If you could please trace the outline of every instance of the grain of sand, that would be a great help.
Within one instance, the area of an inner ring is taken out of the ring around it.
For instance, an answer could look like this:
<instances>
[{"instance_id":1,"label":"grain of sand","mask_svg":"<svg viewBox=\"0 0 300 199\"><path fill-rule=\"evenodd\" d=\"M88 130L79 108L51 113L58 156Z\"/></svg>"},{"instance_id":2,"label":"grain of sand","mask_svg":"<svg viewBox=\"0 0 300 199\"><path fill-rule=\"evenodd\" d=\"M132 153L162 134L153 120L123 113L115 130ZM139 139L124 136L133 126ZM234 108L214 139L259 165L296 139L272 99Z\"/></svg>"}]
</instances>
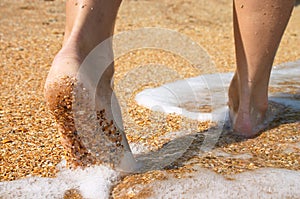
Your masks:
<instances>
[{"instance_id":1,"label":"grain of sand","mask_svg":"<svg viewBox=\"0 0 300 199\"><path fill-rule=\"evenodd\" d=\"M15 180L31 175L47 177L55 177L56 171L55 166L61 161L64 156L63 148L60 143L54 120L46 110L43 93L43 87L45 79L53 58L60 48L64 32L64 3L60 1L1 0L0 5L0 55L1 59L0 68L0 151L0 181ZM175 30L188 36L205 48L215 62L219 72L234 71L234 51L232 29L231 1L227 0L215 1L177 0L171 1L143 0L137 1L129 0L123 2L118 16L115 33L145 27L161 27ZM126 84L118 87L117 92L120 99L122 108L126 107L127 112L123 115L125 128L129 141L143 143L153 150L161 147L169 139L160 139L164 134L183 128L192 129L200 132L208 128L208 124L194 121L174 115L165 115L139 106L133 101L134 94L145 88L157 86L177 79L195 76L201 73L190 65L182 58L164 51L147 49L134 51L116 60L116 67L115 84L118 85L128 74L132 75L131 81L126 80ZM188 152L170 167L168 172L172 172L179 176L190 170L193 165L199 165L225 175L263 167L273 167L300 170L300 153L299 148L291 147L293 143L300 143L299 125L300 115L285 107L281 117L274 121L273 127L254 139L236 142L236 138L221 139L219 146L220 150L233 155L241 152L252 155L250 159L226 157L210 153L205 154L201 157L196 157ZM294 12L277 54L275 64L294 61L300 58L300 5ZM161 171L153 171L149 173L126 177L114 190L114 198L122 198L119 192L137 183L147 183L154 179L163 178ZM176 75L168 77L168 72L160 68L160 79L151 83L143 80L136 72L144 75L148 73L146 79L150 80L155 77L155 67L142 71L134 70L144 64L164 64L176 71ZM201 136L199 135L190 151L197 150L197 142L201 143Z\"/></svg>"}]
</instances>

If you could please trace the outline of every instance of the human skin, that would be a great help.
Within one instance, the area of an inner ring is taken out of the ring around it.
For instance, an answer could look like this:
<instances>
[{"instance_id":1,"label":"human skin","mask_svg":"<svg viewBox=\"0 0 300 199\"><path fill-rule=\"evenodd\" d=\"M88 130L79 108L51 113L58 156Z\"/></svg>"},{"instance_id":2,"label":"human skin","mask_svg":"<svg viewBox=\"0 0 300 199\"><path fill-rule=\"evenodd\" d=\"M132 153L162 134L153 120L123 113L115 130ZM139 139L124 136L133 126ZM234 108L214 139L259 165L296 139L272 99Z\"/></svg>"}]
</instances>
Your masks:
<instances>
[{"instance_id":1,"label":"human skin","mask_svg":"<svg viewBox=\"0 0 300 199\"><path fill-rule=\"evenodd\" d=\"M236 59L236 69L235 74L229 88L229 106L233 129L235 133L247 137L252 137L256 135L264 128L263 123L265 119L268 106L268 87L270 75L274 58L283 34L290 17L295 1L291 0L235 0L233 9L234 17L234 28Z\"/></svg>"},{"instance_id":2,"label":"human skin","mask_svg":"<svg viewBox=\"0 0 300 199\"><path fill-rule=\"evenodd\" d=\"M258 126L263 123L268 106L268 84L273 61L283 33L288 22L295 0L234 0L234 28L237 68L229 89L229 100L228 104L232 121L232 126L235 133L247 137L253 137L261 130ZM48 75L45 86L45 98L50 110L55 113L54 107L59 107L62 102L56 97L60 91L67 96L72 94L64 92L71 90L65 87L63 79L66 77L72 78L76 77L80 67L84 60L93 49L99 44L113 35L116 17L121 1L122 0L66 0L66 21L65 34L62 48L55 57ZM105 110L105 117L109 121L114 119L112 114L111 105L111 97L113 93L111 86L111 81L114 71L114 66L112 62L102 76L96 90L97 104L98 110ZM56 119L62 121L58 127L62 137L62 144L67 150L81 144L72 139L79 139L73 121L69 122L69 116L63 117L57 114ZM114 166L124 170L128 170L136 165L126 163L134 162L124 133L122 132L123 140L122 144L126 151L131 154L124 156L129 161ZM112 45L107 45L107 55L112 57ZM52 84L59 84L58 88L53 89ZM77 153L73 150L68 150L72 153ZM86 81L90 81L88 75ZM118 117L122 117L119 112ZM81 158L75 161L81 161Z\"/></svg>"},{"instance_id":3,"label":"human skin","mask_svg":"<svg viewBox=\"0 0 300 199\"><path fill-rule=\"evenodd\" d=\"M99 44L113 35L114 28L116 17L121 1L119 0L91 0L87 1L79 0L66 0L66 25L63 46L54 59L45 84L45 97L48 107L58 123L58 129L61 135L61 140L62 144L71 157L70 165L74 167L79 166L84 166L95 162L93 157L88 157L86 154L90 146L84 146L80 140L75 124L74 118L70 119L74 114L71 106L65 110L55 110L65 106L65 99L60 99L56 96L67 96L64 98L72 98L73 94L68 92L72 92L73 88L69 88L65 85L72 85L77 79L81 64L91 51ZM112 114L111 97L114 95L111 87L111 81L114 71L114 66L112 62L105 70L99 81L96 90L96 105L97 111L105 110L104 116L107 123L108 129L114 129L116 123ZM122 136L122 143L121 150L125 149L118 161L107 162L108 164L125 172L131 172L137 166L131 152L127 141L123 131L120 129ZM113 56L111 43L106 46L107 56ZM93 74L93 70L96 66L92 66L85 71L89 74ZM120 111L115 111L113 116L121 117ZM117 140L113 134L110 138L105 138L108 140ZM89 76L83 82L89 84ZM79 156L74 148L80 149ZM68 114L62 115L62 111L68 112ZM108 148L104 149L108 151L116 149ZM99 148L104 148L104 146L100 144ZM115 143L111 143L113 148Z\"/></svg>"}]
</instances>

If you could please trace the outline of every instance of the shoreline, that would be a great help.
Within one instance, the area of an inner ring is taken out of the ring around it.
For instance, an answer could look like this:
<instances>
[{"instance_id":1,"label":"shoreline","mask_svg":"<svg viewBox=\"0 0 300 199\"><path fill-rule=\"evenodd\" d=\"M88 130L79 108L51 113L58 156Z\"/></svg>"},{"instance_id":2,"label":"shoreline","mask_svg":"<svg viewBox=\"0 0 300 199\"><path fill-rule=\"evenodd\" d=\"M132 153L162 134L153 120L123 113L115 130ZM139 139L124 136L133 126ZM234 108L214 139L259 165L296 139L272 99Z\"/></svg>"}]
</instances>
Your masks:
<instances>
[{"instance_id":1,"label":"shoreline","mask_svg":"<svg viewBox=\"0 0 300 199\"><path fill-rule=\"evenodd\" d=\"M0 89L0 181L11 181L24 178L28 176L55 177L57 173L56 165L60 163L64 156L64 152L54 122L45 106L43 91L44 82L54 56L60 48L63 36L64 18L64 4L60 1L32 1L2 0L0 4L0 10L2 14L0 18L0 57L2 61L0 65ZM200 75L203 71L194 68L188 61L177 55L160 50L143 49L145 50L135 50L117 59L116 64L115 84L122 82L122 86L117 88L117 93L121 101L121 106L130 111L123 115L125 129L129 140L147 145L152 149L156 149L162 146L166 139L159 143L157 133L167 134L171 132L176 132L184 123L189 124L188 128L203 131L208 128L208 123L200 123L173 115L166 115L158 113L137 105L134 101L134 95L146 88L153 88L178 79L189 78ZM203 2L178 0L174 1L124 1L120 9L116 26L116 33L147 27L162 27L176 31L187 36L203 47L215 63L217 72L232 72L234 68L234 50L232 28L231 1L227 0ZM254 140L249 140L242 143L229 145L221 150L234 154L239 147L246 151L258 152L261 162L273 155L275 159L271 166L277 164L280 169L293 158L299 158L299 145L294 155L290 153L282 156L284 147L289 148L285 143L299 142L299 113L291 113L287 110L286 120L295 121L281 124L274 128L269 130ZM277 54L274 65L285 65L286 62L299 63L300 55L299 45L300 41L300 6L296 6ZM167 69L162 69L158 72L154 70L141 71L137 70L140 66L157 64L165 65ZM213 163L214 168L219 165L227 161L235 168L240 169L235 160L223 158ZM207 156L197 161L209 166L215 157ZM255 167L262 165L258 162L250 166L251 162L241 161L241 165ZM125 182L133 183L134 177L128 177ZM150 80L157 76L156 81L150 83L141 79ZM154 177L155 172L146 175ZM298 171L300 167L290 167ZM168 75L172 70L174 75ZM118 192L118 187L113 191Z\"/></svg>"}]
</instances>

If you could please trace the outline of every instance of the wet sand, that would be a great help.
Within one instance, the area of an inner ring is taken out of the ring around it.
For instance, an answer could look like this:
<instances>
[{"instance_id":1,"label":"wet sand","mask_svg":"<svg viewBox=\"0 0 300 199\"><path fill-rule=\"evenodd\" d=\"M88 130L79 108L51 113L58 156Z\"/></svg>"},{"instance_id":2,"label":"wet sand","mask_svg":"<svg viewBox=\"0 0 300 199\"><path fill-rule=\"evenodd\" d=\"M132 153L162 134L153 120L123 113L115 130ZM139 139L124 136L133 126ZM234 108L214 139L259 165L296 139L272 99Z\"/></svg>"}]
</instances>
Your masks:
<instances>
[{"instance_id":1,"label":"wet sand","mask_svg":"<svg viewBox=\"0 0 300 199\"><path fill-rule=\"evenodd\" d=\"M54 121L44 106L43 85L53 58L61 46L64 31L64 2L55 0L51 1L14 1L2 0L0 4L0 54L1 58L0 69L0 170L0 181L14 180L29 176L55 177L57 171L55 167L64 158L64 153ZM129 111L123 115L125 128L129 141L133 143L142 143L152 151L160 148L170 139L161 139L161 136L185 127L200 132L208 128L208 124L195 121L175 115L165 115L137 105L134 100L134 95L145 88L158 86L182 78L197 76L206 71L197 70L181 57L165 51L164 50L136 50L116 60L115 86L123 108ZM218 72L228 72L234 70L234 51L232 29L231 0L201 2L195 1L135 1L124 1L120 10L116 26L116 33L146 27L159 27L172 29L188 36L206 49L214 62ZM237 142L235 137L221 140L219 150L231 155L227 156L211 153L204 154L201 158L193 157L193 153L201 142L201 135L195 142L191 151L168 168L168 172L172 173L179 178L191 170L191 164L184 165L187 161L220 174L228 175L265 167L285 168L293 170L300 170L299 163L300 155L299 148L290 146L300 142L299 127L299 114L286 108L279 119L275 120L271 128L256 138ZM276 57L275 65L282 63L294 61L300 59L300 6L296 7ZM113 193L114 198L129 198L126 190L138 183L145 184L162 178L160 170L127 177L114 188ZM150 64L163 64L177 72L174 76L169 76L169 71L154 67L146 71L135 70L140 66ZM252 158L237 158L231 156L242 152L246 154L251 154ZM141 198L152 192L145 189L146 195L131 195L132 198ZM155 82L149 83L155 76L159 69L160 76Z\"/></svg>"}]
</instances>

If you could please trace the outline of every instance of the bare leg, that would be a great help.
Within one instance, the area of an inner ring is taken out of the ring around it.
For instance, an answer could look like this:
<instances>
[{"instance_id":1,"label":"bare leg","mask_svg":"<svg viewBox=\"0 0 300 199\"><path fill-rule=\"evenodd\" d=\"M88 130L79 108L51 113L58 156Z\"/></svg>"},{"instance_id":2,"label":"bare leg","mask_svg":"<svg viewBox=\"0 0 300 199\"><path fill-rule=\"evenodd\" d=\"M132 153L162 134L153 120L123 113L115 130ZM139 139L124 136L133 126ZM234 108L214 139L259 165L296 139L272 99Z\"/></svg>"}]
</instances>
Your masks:
<instances>
[{"instance_id":1,"label":"bare leg","mask_svg":"<svg viewBox=\"0 0 300 199\"><path fill-rule=\"evenodd\" d=\"M285 29L290 17L294 4L294 0L234 0L234 28L236 55L237 68L229 89L229 106L231 113L232 124L235 133L248 137L254 137L261 129L258 127L263 123L268 106L268 87L271 69L276 52Z\"/></svg>"},{"instance_id":2,"label":"bare leg","mask_svg":"<svg viewBox=\"0 0 300 199\"><path fill-rule=\"evenodd\" d=\"M80 66L89 53L100 43L113 35L114 26L118 9L122 0L66 0L66 22L65 35L62 49L59 52L55 57L46 81L45 88L45 96L48 107L54 116L58 124L61 135L63 145L70 157L68 162L75 166L83 166L96 163L95 158L90 156L87 148L81 141L74 123L72 108L72 96L74 81ZM111 151L125 150L127 155L123 155L123 157L113 157L120 160L120 162L113 161L112 158L108 158L110 162L105 162L114 167L121 167L129 171L134 165L134 160L129 148L126 138L123 133L118 131L112 121L112 115L106 113L111 113L110 103L112 94L112 89L110 83L114 71L113 64L106 71L97 87L97 97L96 101L101 101L97 106L99 112L98 119L101 120L101 124L103 131L108 131L106 134L108 140L117 142L110 144L111 148L104 150L110 150L102 153L111 155L115 153ZM112 47L108 46L108 54L112 54ZM126 163L121 159L127 158ZM111 134L113 138L108 138ZM106 148L103 146L98 146L101 148Z\"/></svg>"},{"instance_id":3,"label":"bare leg","mask_svg":"<svg viewBox=\"0 0 300 199\"><path fill-rule=\"evenodd\" d=\"M59 74L66 75L73 75L77 73L78 68L83 60L93 48L113 34L114 25L117 13L121 0L99 0L101 1L93 0L84 1L82 0L66 0L66 23L64 40L62 49L60 51L56 56L53 62L47 81L50 81Z\"/></svg>"}]
</instances>

